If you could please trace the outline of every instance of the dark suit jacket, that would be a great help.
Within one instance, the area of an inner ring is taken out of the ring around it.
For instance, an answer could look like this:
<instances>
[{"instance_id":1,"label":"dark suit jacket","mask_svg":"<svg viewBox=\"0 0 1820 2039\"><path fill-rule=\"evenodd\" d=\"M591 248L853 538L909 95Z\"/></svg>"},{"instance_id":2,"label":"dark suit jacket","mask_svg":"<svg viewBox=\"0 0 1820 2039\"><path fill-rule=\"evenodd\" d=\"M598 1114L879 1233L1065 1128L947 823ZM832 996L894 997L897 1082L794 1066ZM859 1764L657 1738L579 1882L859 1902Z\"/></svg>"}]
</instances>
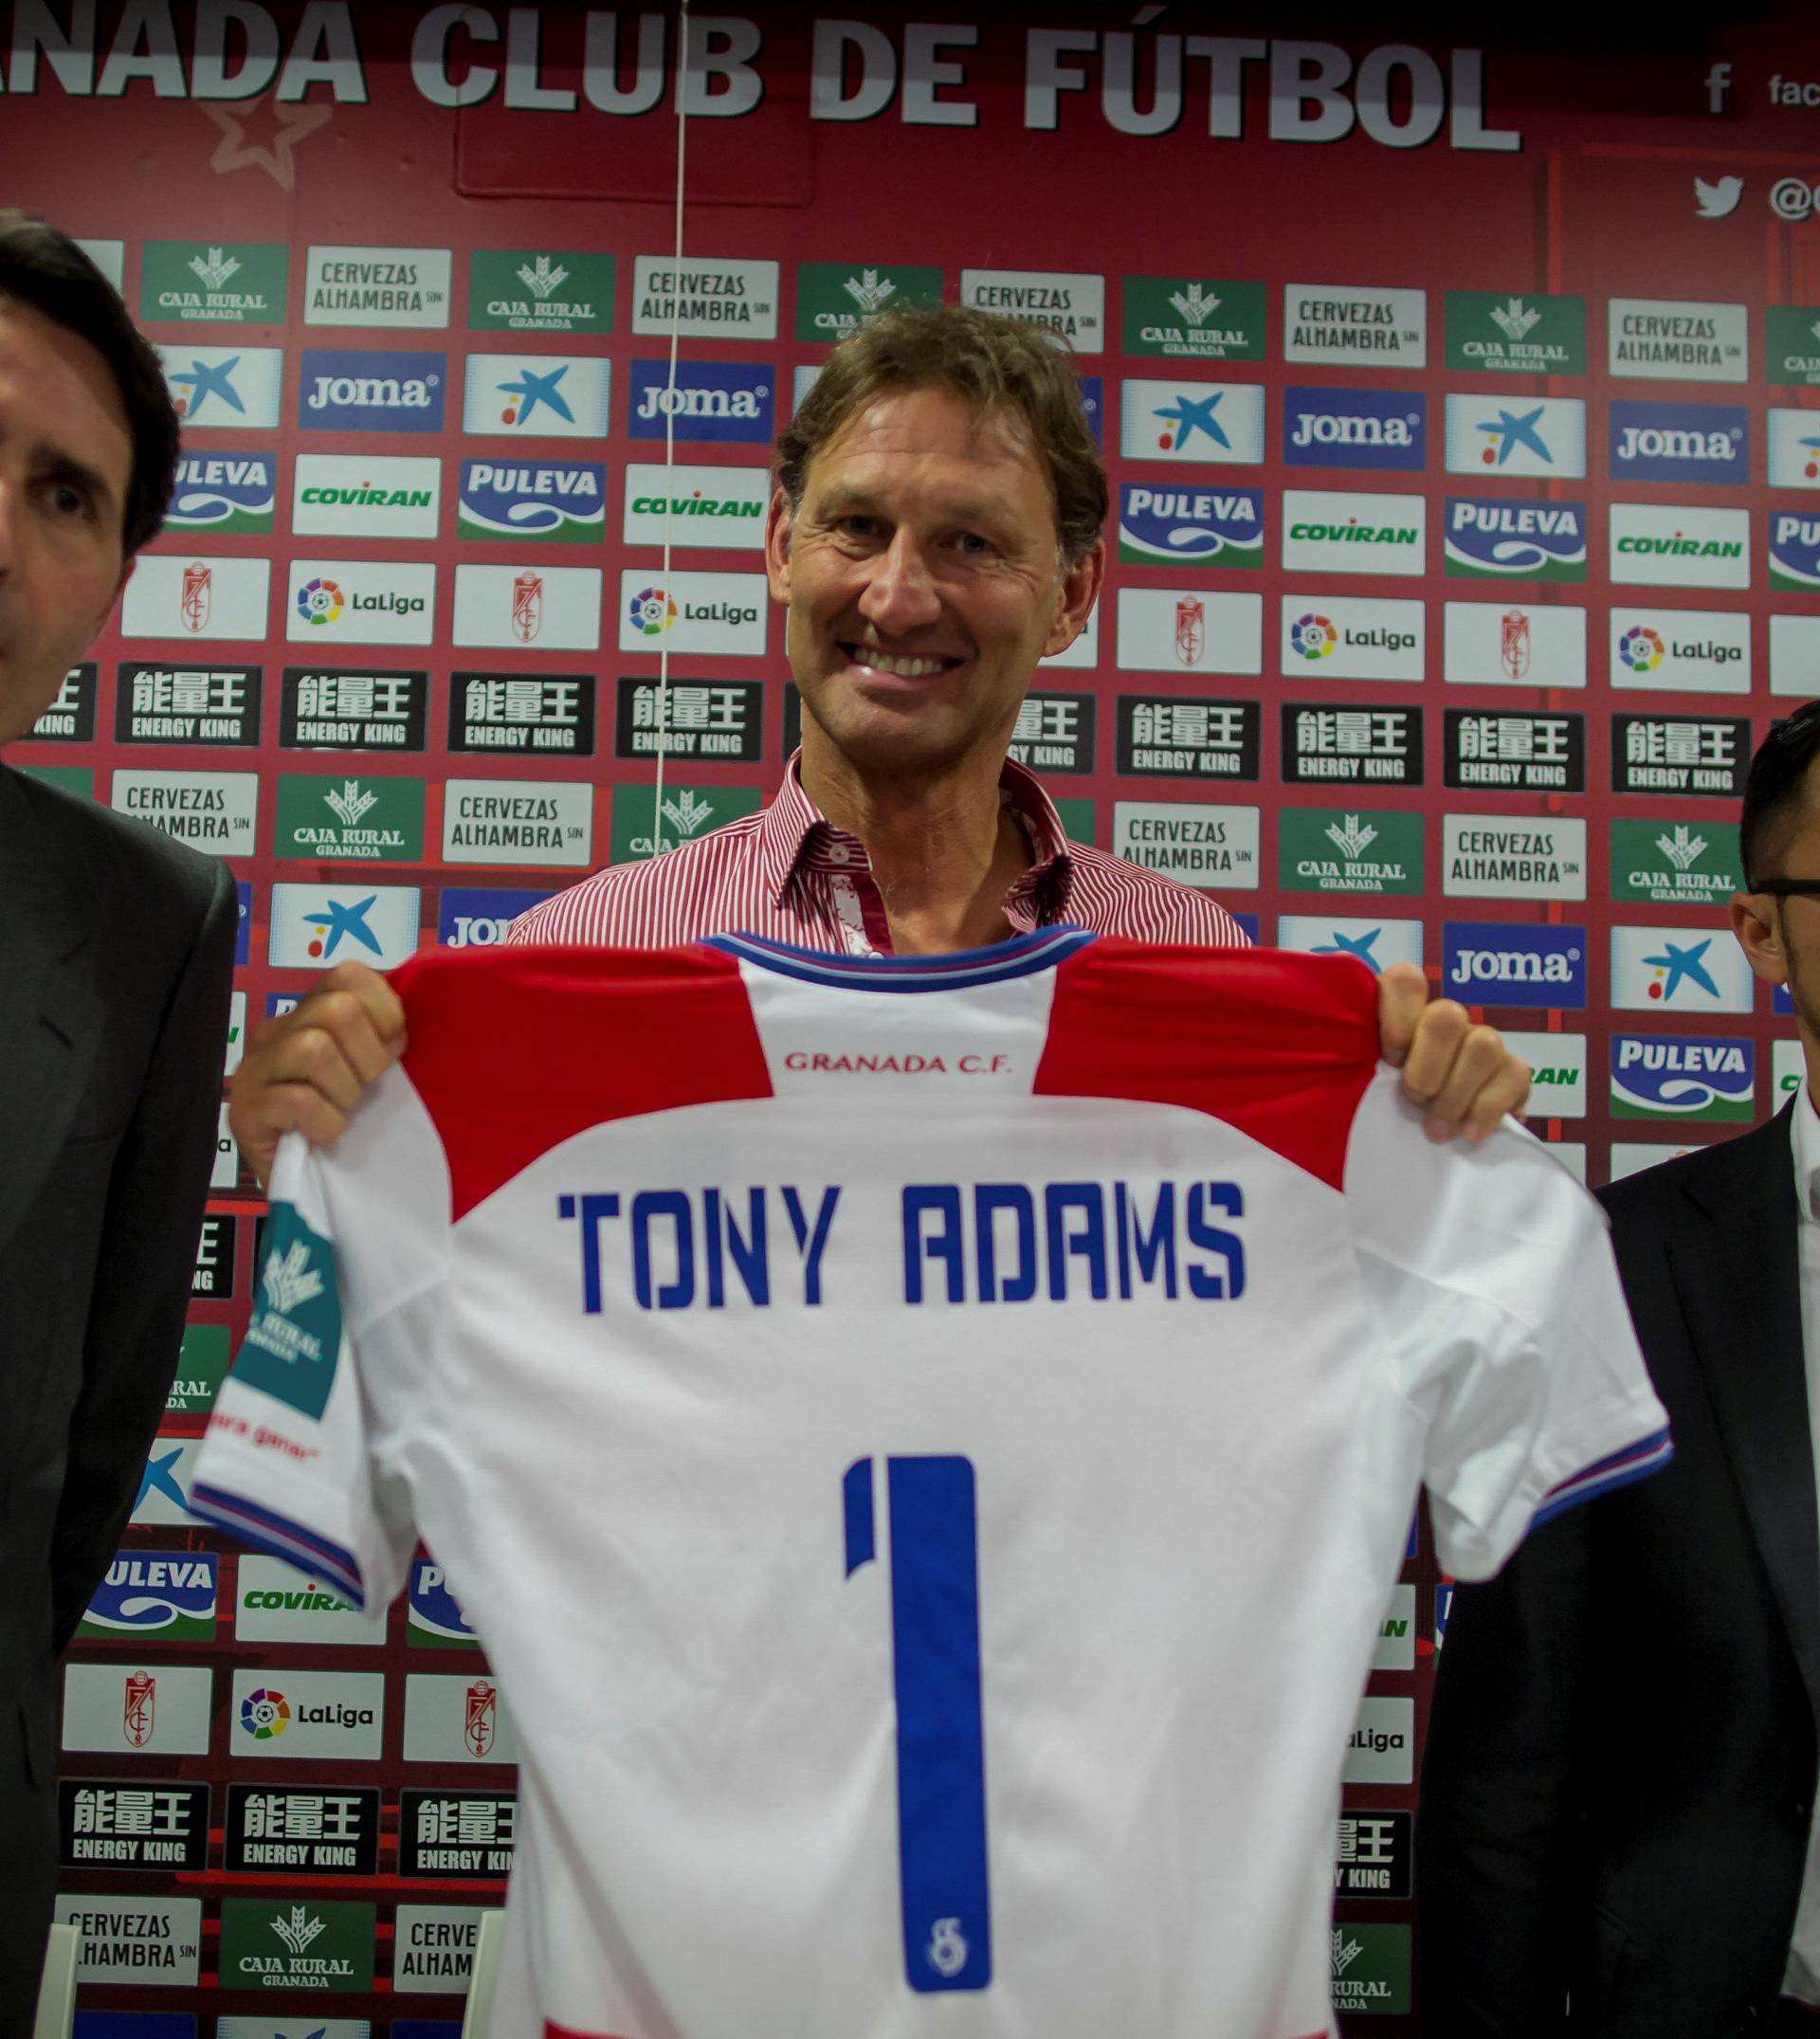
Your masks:
<instances>
[{"instance_id":1,"label":"dark suit jacket","mask_svg":"<svg viewBox=\"0 0 1820 2039\"><path fill-rule=\"evenodd\" d=\"M1820 1743L1820 1537L1803 1356L1789 1110L1760 1130L1642 1173L1602 1192L1637 1333L1672 1427L1676 1459L1665 1472L1559 1518L1531 1537L1498 1579L1457 1590L1438 1666L1417 1821L1418 1922L1425 2031L1437 2039L1570 2033L1576 2039L1712 2039L1762 2031L1778 1994L1804 1869Z\"/></svg>"},{"instance_id":2,"label":"dark suit jacket","mask_svg":"<svg viewBox=\"0 0 1820 2039\"><path fill-rule=\"evenodd\" d=\"M58 792L0 764L0 1377L6 1419L0 1436L0 1919L43 1887L41 1851L16 1844L22 1831L41 1835L51 1768L54 1664L115 1552L174 1370L216 1132L236 924L236 897L227 867L115 813ZM0 1932L0 2002L25 1987L5 1972L6 1936Z\"/></svg>"}]
</instances>

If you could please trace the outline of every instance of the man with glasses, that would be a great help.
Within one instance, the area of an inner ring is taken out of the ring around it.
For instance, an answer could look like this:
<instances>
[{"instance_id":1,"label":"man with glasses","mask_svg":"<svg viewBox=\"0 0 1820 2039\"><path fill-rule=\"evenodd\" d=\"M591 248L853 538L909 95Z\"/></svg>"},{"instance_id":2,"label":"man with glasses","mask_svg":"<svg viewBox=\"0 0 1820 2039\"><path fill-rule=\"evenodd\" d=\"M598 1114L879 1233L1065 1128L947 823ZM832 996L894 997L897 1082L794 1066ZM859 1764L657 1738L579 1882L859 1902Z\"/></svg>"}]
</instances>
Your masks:
<instances>
[{"instance_id":1,"label":"man with glasses","mask_svg":"<svg viewBox=\"0 0 1820 2039\"><path fill-rule=\"evenodd\" d=\"M1763 1128L1635 1174L1603 1192L1629 1302L1675 1440L1675 1463L1661 1476L1573 1511L1532 1535L1498 1579L1456 1591L1437 1675L1423 1778L1417 1857L1425 2029L1453 2039L1721 2039L1721 2035L1820 2033L1820 1827L1813 1821L1820 1706L1820 1524L1811 1407L1820 1373L1820 701L1775 725L1754 758L1744 798L1739 852L1748 888L1732 899L1731 926L1759 978L1790 989L1807 1071L1796 1096Z\"/></svg>"}]
</instances>

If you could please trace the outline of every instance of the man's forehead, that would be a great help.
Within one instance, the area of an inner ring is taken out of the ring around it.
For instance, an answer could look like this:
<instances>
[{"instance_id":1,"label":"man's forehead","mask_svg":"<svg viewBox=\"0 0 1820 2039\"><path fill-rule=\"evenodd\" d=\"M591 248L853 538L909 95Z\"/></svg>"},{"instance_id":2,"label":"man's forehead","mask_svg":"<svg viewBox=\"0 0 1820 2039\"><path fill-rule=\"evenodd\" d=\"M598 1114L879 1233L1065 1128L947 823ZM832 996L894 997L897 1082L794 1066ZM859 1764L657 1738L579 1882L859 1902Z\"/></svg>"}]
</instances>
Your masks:
<instances>
[{"instance_id":1,"label":"man's forehead","mask_svg":"<svg viewBox=\"0 0 1820 2039\"><path fill-rule=\"evenodd\" d=\"M883 389L853 410L810 458L810 470L872 454L891 456L943 454L983 462L1027 464L1043 472L1031 430L1020 411L1010 405L982 406L944 384Z\"/></svg>"}]
</instances>

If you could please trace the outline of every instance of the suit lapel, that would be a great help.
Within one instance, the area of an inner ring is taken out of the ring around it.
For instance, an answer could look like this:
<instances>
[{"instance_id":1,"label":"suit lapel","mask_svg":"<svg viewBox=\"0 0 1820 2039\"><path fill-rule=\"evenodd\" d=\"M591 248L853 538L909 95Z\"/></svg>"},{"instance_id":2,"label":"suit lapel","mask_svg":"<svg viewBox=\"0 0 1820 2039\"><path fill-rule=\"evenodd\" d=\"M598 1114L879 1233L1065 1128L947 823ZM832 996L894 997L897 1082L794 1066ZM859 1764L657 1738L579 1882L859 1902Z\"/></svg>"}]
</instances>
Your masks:
<instances>
[{"instance_id":1,"label":"suit lapel","mask_svg":"<svg viewBox=\"0 0 1820 2039\"><path fill-rule=\"evenodd\" d=\"M1789 1109L1770 1124L1715 1152L1716 1166L1684 1188L1699 1213L1698 1230L1671 1263L1724 1444L1816 1717L1820 1721L1820 1530L1802 1329L1797 1234Z\"/></svg>"},{"instance_id":2,"label":"suit lapel","mask_svg":"<svg viewBox=\"0 0 1820 2039\"><path fill-rule=\"evenodd\" d=\"M54 829L47 828L13 774L0 763L0 867L8 881L0 890L0 1250L5 1248L41 1186L62 1145L86 1082L106 1019L106 1009L78 969L88 937L72 877L60 856Z\"/></svg>"}]
</instances>

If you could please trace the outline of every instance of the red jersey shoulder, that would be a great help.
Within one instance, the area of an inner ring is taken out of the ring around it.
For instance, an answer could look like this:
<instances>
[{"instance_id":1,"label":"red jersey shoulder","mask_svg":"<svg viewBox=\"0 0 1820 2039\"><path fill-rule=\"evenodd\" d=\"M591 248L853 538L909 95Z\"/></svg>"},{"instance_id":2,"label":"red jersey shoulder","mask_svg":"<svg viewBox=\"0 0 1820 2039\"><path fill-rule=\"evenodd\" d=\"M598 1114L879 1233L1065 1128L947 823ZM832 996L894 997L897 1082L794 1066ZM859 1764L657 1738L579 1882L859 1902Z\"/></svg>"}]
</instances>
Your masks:
<instances>
[{"instance_id":1,"label":"red jersey shoulder","mask_svg":"<svg viewBox=\"0 0 1820 2039\"><path fill-rule=\"evenodd\" d=\"M433 951L410 960L391 979L405 1002L409 1044L402 1063L441 1138L450 1172L453 1220L462 1215L555 1145L594 1124L685 1106L771 1095L769 1072L738 964L718 950L692 945L653 950L535 946L467 952Z\"/></svg>"},{"instance_id":2,"label":"red jersey shoulder","mask_svg":"<svg viewBox=\"0 0 1820 2039\"><path fill-rule=\"evenodd\" d=\"M1259 949L1203 950L1104 937L1058 966L1047 1040L1033 1085L1037 1094L1113 1098L1182 1106L1226 1120L1336 1189L1341 1188L1352 1120L1377 1062L1375 991L1370 972L1355 961Z\"/></svg>"}]
</instances>

